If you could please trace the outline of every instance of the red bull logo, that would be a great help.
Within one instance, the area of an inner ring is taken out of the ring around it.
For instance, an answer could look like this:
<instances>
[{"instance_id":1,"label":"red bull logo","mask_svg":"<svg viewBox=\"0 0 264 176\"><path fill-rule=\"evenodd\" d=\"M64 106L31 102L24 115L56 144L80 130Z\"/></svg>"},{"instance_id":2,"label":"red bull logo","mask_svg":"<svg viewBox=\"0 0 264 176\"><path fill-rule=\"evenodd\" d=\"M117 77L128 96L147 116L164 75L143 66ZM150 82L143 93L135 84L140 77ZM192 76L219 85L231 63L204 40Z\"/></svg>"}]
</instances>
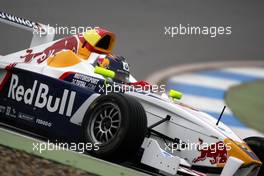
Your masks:
<instances>
[{"instance_id":1,"label":"red bull logo","mask_svg":"<svg viewBox=\"0 0 264 176\"><path fill-rule=\"evenodd\" d=\"M30 49L26 50L26 54L25 55L20 57L22 59L24 59L24 62L27 63L31 62L33 59L37 59L37 63L39 64L43 62L50 57L54 56L57 53L64 50L71 50L75 53L77 53L79 42L79 40L77 36L72 36L60 40L51 45L44 50L40 52L34 53L32 49Z\"/></svg>"},{"instance_id":2,"label":"red bull logo","mask_svg":"<svg viewBox=\"0 0 264 176\"><path fill-rule=\"evenodd\" d=\"M110 63L109 59L105 58L99 58L97 62L99 66L104 68L108 68Z\"/></svg>"},{"instance_id":3,"label":"red bull logo","mask_svg":"<svg viewBox=\"0 0 264 176\"><path fill-rule=\"evenodd\" d=\"M195 163L206 160L206 159L210 158L210 160L209 160L212 165L215 164L220 164L226 163L227 159L227 152L226 147L224 142L220 141L216 143L212 144L208 146L202 147L203 143L203 140L201 139L199 139L200 144L201 145L197 147L197 149L200 153L201 151L200 155L191 162Z\"/></svg>"}]
</instances>

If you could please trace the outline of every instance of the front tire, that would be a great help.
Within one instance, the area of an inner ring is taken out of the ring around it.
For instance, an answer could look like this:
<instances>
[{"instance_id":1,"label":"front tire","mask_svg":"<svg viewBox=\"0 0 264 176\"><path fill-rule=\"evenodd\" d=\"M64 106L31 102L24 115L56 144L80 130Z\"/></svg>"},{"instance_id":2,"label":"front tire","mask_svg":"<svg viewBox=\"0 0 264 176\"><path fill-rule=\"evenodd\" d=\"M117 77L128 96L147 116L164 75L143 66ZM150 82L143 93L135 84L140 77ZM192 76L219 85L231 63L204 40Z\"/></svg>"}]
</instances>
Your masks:
<instances>
[{"instance_id":1,"label":"front tire","mask_svg":"<svg viewBox=\"0 0 264 176\"><path fill-rule=\"evenodd\" d=\"M262 137L249 137L243 140L247 143L247 144L257 156L264 165L264 138ZM262 165L258 174L259 176L263 176L264 174L264 166Z\"/></svg>"},{"instance_id":2,"label":"front tire","mask_svg":"<svg viewBox=\"0 0 264 176\"><path fill-rule=\"evenodd\" d=\"M112 93L107 95L101 95L91 106L88 110L85 116L83 123L84 140L88 143L97 144L99 150L92 150L91 154L100 158L111 160L121 160L128 159L136 153L139 149L142 144L146 134L147 130L147 120L145 111L141 104L137 100L132 97L119 93Z\"/></svg>"}]
</instances>

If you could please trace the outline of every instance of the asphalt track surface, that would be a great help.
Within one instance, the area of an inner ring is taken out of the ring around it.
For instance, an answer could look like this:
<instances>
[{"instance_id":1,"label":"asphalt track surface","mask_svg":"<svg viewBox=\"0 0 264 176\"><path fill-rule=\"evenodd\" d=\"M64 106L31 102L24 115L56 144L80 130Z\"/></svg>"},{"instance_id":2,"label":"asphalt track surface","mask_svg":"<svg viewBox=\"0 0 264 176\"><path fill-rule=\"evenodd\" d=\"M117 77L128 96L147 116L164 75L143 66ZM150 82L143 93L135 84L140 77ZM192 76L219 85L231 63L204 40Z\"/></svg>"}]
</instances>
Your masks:
<instances>
[{"instance_id":1,"label":"asphalt track surface","mask_svg":"<svg viewBox=\"0 0 264 176\"><path fill-rule=\"evenodd\" d=\"M131 67L132 73L139 79L143 79L157 70L163 69L169 66L180 64L212 61L231 60L264 60L263 40L264 23L263 19L264 13L264 1L260 0L254 1L227 0L223 1L214 1L210 0L204 1L176 0L139 0L127 1L121 0L111 1L107 0L93 1L83 0L79 1L29 0L24 1L16 0L0 0L0 9L5 12L46 24L64 26L99 26L104 27L116 33L117 37L115 52L121 55L126 56ZM171 37L165 34L164 26L178 26L178 24L196 26L232 26L232 34L212 38L208 36L198 35ZM29 44L31 34L0 23L0 37L1 41L0 48L0 54L5 54L26 48Z\"/></svg>"}]
</instances>

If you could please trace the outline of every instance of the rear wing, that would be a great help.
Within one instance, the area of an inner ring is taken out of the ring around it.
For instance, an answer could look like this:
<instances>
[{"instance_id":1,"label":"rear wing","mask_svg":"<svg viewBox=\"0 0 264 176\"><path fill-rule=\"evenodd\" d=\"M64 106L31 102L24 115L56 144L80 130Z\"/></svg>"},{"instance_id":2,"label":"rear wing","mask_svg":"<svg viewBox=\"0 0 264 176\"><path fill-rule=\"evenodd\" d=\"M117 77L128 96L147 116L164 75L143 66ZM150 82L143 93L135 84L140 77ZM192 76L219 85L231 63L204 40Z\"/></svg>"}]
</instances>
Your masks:
<instances>
[{"instance_id":1,"label":"rear wing","mask_svg":"<svg viewBox=\"0 0 264 176\"><path fill-rule=\"evenodd\" d=\"M25 30L32 32L33 37L32 38L30 46L31 47L37 46L45 43L53 41L53 40L55 36L55 30L53 27L49 26L39 23L31 21L30 20L14 16L0 11L0 22L11 25L12 26Z\"/></svg>"}]
</instances>

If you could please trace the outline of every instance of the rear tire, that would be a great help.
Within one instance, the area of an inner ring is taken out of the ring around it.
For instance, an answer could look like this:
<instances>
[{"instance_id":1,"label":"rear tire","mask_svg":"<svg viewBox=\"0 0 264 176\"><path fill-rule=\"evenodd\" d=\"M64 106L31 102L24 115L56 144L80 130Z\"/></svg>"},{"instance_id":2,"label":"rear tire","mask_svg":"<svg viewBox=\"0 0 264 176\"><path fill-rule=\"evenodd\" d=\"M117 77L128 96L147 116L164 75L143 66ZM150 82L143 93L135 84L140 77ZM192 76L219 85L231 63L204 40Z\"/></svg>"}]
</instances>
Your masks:
<instances>
[{"instance_id":1,"label":"rear tire","mask_svg":"<svg viewBox=\"0 0 264 176\"><path fill-rule=\"evenodd\" d=\"M247 143L247 144L257 156L264 165L264 138L262 137L249 137L243 140ZM264 174L264 166L262 165L261 167L258 175L261 176L263 176Z\"/></svg>"},{"instance_id":2,"label":"rear tire","mask_svg":"<svg viewBox=\"0 0 264 176\"><path fill-rule=\"evenodd\" d=\"M145 111L141 104L137 100L132 97L119 93L113 93L106 95L102 95L91 105L86 114L83 123L83 127L84 139L86 143L92 143L94 146L97 142L98 150L92 150L91 154L97 157L105 159L118 161L121 160L125 160L136 154L142 144L146 134L147 130L147 120Z\"/></svg>"}]
</instances>

